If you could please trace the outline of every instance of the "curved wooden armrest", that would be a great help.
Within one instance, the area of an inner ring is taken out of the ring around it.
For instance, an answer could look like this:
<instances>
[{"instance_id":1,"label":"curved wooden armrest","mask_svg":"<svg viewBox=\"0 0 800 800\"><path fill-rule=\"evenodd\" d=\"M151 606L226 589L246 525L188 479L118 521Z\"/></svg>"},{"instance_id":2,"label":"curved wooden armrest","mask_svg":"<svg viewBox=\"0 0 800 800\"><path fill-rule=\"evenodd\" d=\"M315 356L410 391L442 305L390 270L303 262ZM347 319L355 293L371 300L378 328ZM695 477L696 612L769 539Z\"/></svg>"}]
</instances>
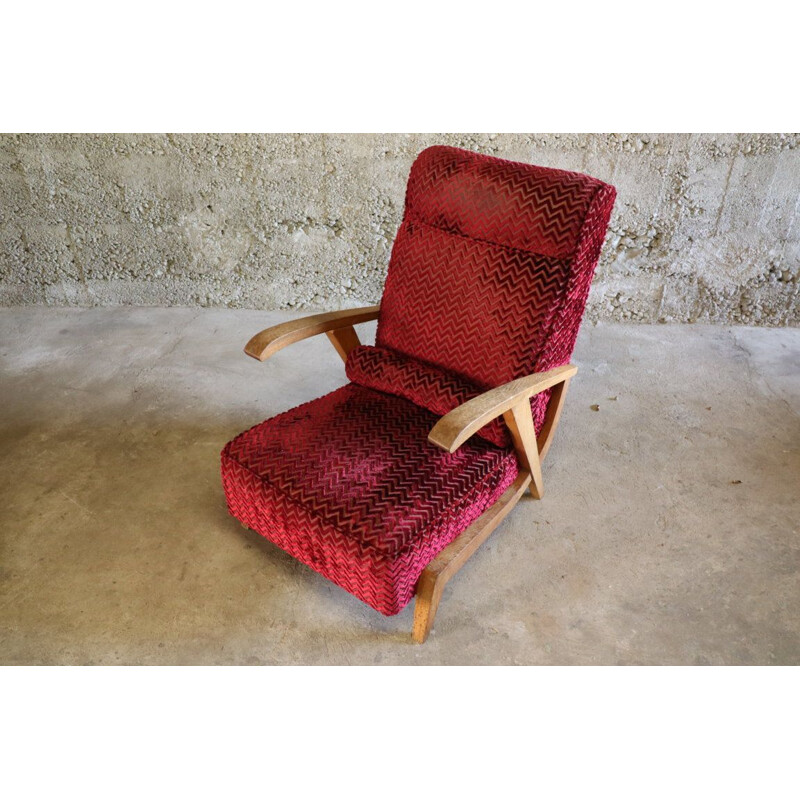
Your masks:
<instances>
[{"instance_id":1,"label":"curved wooden armrest","mask_svg":"<svg viewBox=\"0 0 800 800\"><path fill-rule=\"evenodd\" d=\"M577 373L577 365L567 365L520 378L486 392L462 404L442 417L431 430L428 436L429 441L451 453L458 449L467 439L492 420L507 413L522 402L526 402L534 395L568 380Z\"/></svg>"},{"instance_id":2,"label":"curved wooden armrest","mask_svg":"<svg viewBox=\"0 0 800 800\"><path fill-rule=\"evenodd\" d=\"M328 333L351 327L356 324L377 319L379 314L380 305L321 313L275 325L260 332L251 338L245 347L246 354L260 361L264 361L276 352L290 344L323 333Z\"/></svg>"}]
</instances>

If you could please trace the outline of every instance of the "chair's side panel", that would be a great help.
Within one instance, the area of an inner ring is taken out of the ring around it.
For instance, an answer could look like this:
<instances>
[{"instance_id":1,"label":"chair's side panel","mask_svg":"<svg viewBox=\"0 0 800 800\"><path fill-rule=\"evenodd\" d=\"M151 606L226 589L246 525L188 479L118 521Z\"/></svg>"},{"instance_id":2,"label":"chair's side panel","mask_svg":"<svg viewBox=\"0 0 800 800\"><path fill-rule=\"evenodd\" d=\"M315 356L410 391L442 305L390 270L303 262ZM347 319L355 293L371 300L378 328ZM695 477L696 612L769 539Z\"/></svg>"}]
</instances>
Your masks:
<instances>
[{"instance_id":1,"label":"chair's side panel","mask_svg":"<svg viewBox=\"0 0 800 800\"><path fill-rule=\"evenodd\" d=\"M569 279L564 288L564 295L553 318L552 327L545 338L545 344L535 365L535 371L544 371L568 363L572 354L584 312L591 284L605 237L616 195L614 186L603 184L595 193L587 213L569 269Z\"/></svg>"},{"instance_id":2,"label":"chair's side panel","mask_svg":"<svg viewBox=\"0 0 800 800\"><path fill-rule=\"evenodd\" d=\"M562 297L552 318L551 326L544 338L545 344L536 360L533 371L544 371L569 363L572 355L588 297L591 284L605 237L616 194L614 186L602 184L595 194L587 212L569 268L569 277L564 286ZM544 423L549 405L552 400L552 389L531 399L531 403L535 429L539 433Z\"/></svg>"}]
</instances>

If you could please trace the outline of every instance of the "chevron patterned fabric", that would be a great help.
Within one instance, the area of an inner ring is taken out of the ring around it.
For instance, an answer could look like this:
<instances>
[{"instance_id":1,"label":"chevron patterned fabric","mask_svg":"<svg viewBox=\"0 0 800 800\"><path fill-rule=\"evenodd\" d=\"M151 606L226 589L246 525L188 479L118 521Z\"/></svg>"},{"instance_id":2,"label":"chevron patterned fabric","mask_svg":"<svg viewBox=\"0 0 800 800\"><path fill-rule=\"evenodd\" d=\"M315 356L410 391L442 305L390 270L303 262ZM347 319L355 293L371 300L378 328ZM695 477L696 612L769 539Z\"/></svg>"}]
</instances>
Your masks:
<instances>
[{"instance_id":1,"label":"chevron patterned fabric","mask_svg":"<svg viewBox=\"0 0 800 800\"><path fill-rule=\"evenodd\" d=\"M233 439L222 452L222 477L230 512L240 521L386 615L399 612L411 598L419 575L430 560L501 495L519 472L513 450L497 447L476 437L451 455L429 443L426 437L438 417L404 399L350 383L332 393L267 420Z\"/></svg>"},{"instance_id":2,"label":"chevron patterned fabric","mask_svg":"<svg viewBox=\"0 0 800 800\"><path fill-rule=\"evenodd\" d=\"M394 244L382 301L376 344L439 367L484 388L497 386L519 377L569 362L616 193L613 187L588 176L502 160L449 147L436 147L425 149L413 164L407 190L405 215ZM550 392L535 396L531 405L537 432L543 422Z\"/></svg>"},{"instance_id":3,"label":"chevron patterned fabric","mask_svg":"<svg viewBox=\"0 0 800 800\"><path fill-rule=\"evenodd\" d=\"M441 417L461 404L479 395L485 390L454 374L388 349L363 345L350 352L346 364L346 374L351 381L363 386L403 397ZM512 442L506 425L498 418L487 425L475 434L501 447L508 447Z\"/></svg>"},{"instance_id":4,"label":"chevron patterned fabric","mask_svg":"<svg viewBox=\"0 0 800 800\"><path fill-rule=\"evenodd\" d=\"M222 451L222 479L230 512L242 522L382 613L397 614L412 598L419 575L431 560L499 498L517 475L518 468L504 423L493 421L451 455L430 444L426 437L440 415L485 390L524 375L569 363L615 197L614 187L583 175L508 161L438 145L422 152L413 165L408 183L405 214L394 244L378 324L376 347L358 346L348 357L346 369L350 385L266 421L235 438ZM532 398L532 413L537 432L542 427L550 392Z\"/></svg>"}]
</instances>

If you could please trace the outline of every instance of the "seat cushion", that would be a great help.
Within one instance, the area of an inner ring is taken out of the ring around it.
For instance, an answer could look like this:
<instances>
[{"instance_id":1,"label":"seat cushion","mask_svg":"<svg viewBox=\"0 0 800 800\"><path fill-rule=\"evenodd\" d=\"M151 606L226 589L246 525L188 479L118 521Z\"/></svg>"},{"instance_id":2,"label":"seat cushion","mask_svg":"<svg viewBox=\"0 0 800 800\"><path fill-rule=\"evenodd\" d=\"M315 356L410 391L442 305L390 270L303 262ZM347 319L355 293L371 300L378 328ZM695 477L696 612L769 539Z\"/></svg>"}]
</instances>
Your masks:
<instances>
[{"instance_id":1,"label":"seat cushion","mask_svg":"<svg viewBox=\"0 0 800 800\"><path fill-rule=\"evenodd\" d=\"M403 397L439 416L443 416L461 404L486 391L464 378L426 363L386 348L362 345L353 349L348 356L346 364L346 374L350 380L363 386ZM500 447L508 447L511 443L509 432L502 420L496 419L484 426L475 434Z\"/></svg>"},{"instance_id":2,"label":"seat cushion","mask_svg":"<svg viewBox=\"0 0 800 800\"><path fill-rule=\"evenodd\" d=\"M351 383L332 393L267 420L234 438L222 451L222 477L229 510L240 521L382 613L397 614L412 598L418 577L427 564L503 493L519 472L513 451L475 436L452 455L429 443L426 436L439 417L405 399Z\"/></svg>"}]
</instances>

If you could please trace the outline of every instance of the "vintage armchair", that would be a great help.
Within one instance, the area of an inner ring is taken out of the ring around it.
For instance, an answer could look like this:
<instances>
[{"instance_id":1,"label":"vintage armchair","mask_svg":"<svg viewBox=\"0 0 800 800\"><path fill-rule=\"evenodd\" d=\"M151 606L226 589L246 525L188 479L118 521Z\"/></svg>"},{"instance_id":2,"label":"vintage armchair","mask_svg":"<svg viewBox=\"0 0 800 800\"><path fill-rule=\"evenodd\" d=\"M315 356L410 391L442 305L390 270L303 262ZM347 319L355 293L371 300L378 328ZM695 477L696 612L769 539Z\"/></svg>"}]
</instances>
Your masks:
<instances>
[{"instance_id":1,"label":"vintage armchair","mask_svg":"<svg viewBox=\"0 0 800 800\"><path fill-rule=\"evenodd\" d=\"M543 494L541 464L551 444L570 380L578 369L569 362L616 194L614 187L586 175L503 160L451 147L437 146L424 150L413 164L408 182L404 216L393 247L380 306L324 313L284 323L258 333L247 344L244 352L261 362L291 343L325 332L344 362L349 383L334 392L268 419L236 437L222 450L222 481L231 515L386 616L398 613L416 595L413 638L423 643L430 632L444 585L506 516L528 487L536 499ZM376 346L361 345L353 325L377 318Z\"/></svg>"}]
</instances>

